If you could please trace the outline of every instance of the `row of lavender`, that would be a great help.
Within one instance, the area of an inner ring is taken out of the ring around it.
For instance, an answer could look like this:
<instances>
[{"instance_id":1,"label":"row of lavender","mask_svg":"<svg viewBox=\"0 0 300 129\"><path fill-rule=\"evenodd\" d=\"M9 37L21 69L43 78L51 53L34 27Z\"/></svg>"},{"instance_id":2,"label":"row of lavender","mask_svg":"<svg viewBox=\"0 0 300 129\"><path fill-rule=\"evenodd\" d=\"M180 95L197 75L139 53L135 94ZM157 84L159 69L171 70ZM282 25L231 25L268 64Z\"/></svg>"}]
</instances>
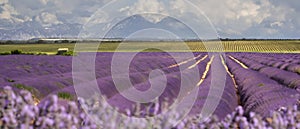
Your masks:
<instances>
[{"instance_id":1,"label":"row of lavender","mask_svg":"<svg viewBox=\"0 0 300 129\"><path fill-rule=\"evenodd\" d=\"M277 68L288 71L293 72L300 74L300 56L297 54L259 54L249 53L245 53L243 54L239 54L239 57L246 58L246 59L255 61L265 65Z\"/></svg>"},{"instance_id":2,"label":"row of lavender","mask_svg":"<svg viewBox=\"0 0 300 129\"><path fill-rule=\"evenodd\" d=\"M236 58L241 61L252 69L266 75L271 78L275 80L279 83L288 87L300 90L300 74L298 73L300 70L300 60L298 56L288 58L288 56L284 54L282 58L279 54L276 58L276 56L272 56L268 57L269 56L264 56L260 57L259 55L249 54L250 55L244 54L238 54L240 55L235 55Z\"/></svg>"},{"instance_id":3,"label":"row of lavender","mask_svg":"<svg viewBox=\"0 0 300 129\"><path fill-rule=\"evenodd\" d=\"M18 90L19 88L26 89L32 91L37 91L32 94L40 99L45 97L53 92L72 85L72 58L65 56L50 56L20 55L9 55L5 56L0 56L0 82L1 86L11 85L15 89L13 90Z\"/></svg>"},{"instance_id":4,"label":"row of lavender","mask_svg":"<svg viewBox=\"0 0 300 129\"><path fill-rule=\"evenodd\" d=\"M269 58L266 54L237 53L231 53L227 55L227 64L231 73L233 74L236 82L238 86L238 93L240 97L242 106L244 107L246 112L248 113L252 111L260 114L265 117L270 116L273 111L281 108L282 107L290 106L299 103L300 96L299 95L299 91L296 90L298 84L294 84L300 77L297 73L295 73L266 65L254 60L259 60L269 62L265 60L271 58L275 60L275 57L270 56ZM298 56L295 56L291 58L298 58ZM262 58L258 57L262 56Z\"/></svg>"}]
</instances>

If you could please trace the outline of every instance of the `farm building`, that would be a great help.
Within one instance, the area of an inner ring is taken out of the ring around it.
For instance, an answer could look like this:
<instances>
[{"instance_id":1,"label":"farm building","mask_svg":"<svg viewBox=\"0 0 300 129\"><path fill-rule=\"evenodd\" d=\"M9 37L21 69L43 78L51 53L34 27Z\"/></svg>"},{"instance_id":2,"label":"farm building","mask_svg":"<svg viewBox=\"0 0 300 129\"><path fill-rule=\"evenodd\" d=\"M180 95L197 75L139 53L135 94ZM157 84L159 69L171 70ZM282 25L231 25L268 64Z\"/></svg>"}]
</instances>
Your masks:
<instances>
[{"instance_id":1,"label":"farm building","mask_svg":"<svg viewBox=\"0 0 300 129\"><path fill-rule=\"evenodd\" d=\"M67 48L59 48L57 51L57 55L62 55L70 50Z\"/></svg>"}]
</instances>

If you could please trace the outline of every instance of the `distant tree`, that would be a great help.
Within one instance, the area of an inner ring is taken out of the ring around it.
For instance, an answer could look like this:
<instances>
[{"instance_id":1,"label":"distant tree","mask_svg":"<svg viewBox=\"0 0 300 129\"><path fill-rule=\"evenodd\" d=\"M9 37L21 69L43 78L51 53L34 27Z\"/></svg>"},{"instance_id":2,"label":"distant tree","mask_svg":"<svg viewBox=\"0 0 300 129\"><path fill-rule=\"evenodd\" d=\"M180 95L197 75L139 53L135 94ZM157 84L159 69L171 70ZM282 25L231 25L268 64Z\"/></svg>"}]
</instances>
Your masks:
<instances>
[{"instance_id":1,"label":"distant tree","mask_svg":"<svg viewBox=\"0 0 300 129\"><path fill-rule=\"evenodd\" d=\"M7 39L6 44L13 44L14 42L10 40L8 40Z\"/></svg>"},{"instance_id":2,"label":"distant tree","mask_svg":"<svg viewBox=\"0 0 300 129\"><path fill-rule=\"evenodd\" d=\"M69 43L69 41L67 40L62 40L62 43Z\"/></svg>"}]
</instances>

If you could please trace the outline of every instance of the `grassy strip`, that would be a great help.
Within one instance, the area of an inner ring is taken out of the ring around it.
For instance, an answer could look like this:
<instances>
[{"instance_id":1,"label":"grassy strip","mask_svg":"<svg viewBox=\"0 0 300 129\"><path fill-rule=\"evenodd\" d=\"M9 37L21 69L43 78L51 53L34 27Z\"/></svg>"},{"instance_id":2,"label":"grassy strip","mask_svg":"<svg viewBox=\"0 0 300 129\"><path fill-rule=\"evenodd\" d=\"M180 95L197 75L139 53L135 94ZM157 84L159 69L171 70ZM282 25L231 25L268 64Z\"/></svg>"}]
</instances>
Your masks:
<instances>
[{"instance_id":1,"label":"grassy strip","mask_svg":"<svg viewBox=\"0 0 300 129\"><path fill-rule=\"evenodd\" d=\"M13 84L12 86L19 89L24 90L26 90L33 94L35 96L39 96L39 91L33 87L24 85L25 84Z\"/></svg>"},{"instance_id":2,"label":"grassy strip","mask_svg":"<svg viewBox=\"0 0 300 129\"><path fill-rule=\"evenodd\" d=\"M72 100L73 98L72 94L71 94L67 92L58 92L57 94L58 98L59 98L67 100Z\"/></svg>"},{"instance_id":3,"label":"grassy strip","mask_svg":"<svg viewBox=\"0 0 300 129\"><path fill-rule=\"evenodd\" d=\"M33 93L35 89L31 87L21 84L14 84L13 86L19 89L27 90L28 91L32 93L32 91Z\"/></svg>"},{"instance_id":4,"label":"grassy strip","mask_svg":"<svg viewBox=\"0 0 300 129\"><path fill-rule=\"evenodd\" d=\"M46 53L42 53L40 52L36 53L32 52L22 52L21 50L15 49L17 50L12 50L9 52L4 52L0 53L0 55L48 55Z\"/></svg>"}]
</instances>

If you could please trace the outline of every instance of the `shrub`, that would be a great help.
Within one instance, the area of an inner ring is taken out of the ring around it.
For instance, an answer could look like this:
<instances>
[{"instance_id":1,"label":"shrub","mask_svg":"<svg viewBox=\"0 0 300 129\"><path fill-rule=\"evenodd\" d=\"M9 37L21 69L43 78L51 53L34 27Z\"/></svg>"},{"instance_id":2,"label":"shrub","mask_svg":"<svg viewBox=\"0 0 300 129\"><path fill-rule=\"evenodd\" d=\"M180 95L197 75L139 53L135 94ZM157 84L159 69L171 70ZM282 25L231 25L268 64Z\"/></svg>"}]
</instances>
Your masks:
<instances>
[{"instance_id":1,"label":"shrub","mask_svg":"<svg viewBox=\"0 0 300 129\"><path fill-rule=\"evenodd\" d=\"M47 55L47 53L42 53L40 52L35 55Z\"/></svg>"},{"instance_id":2,"label":"shrub","mask_svg":"<svg viewBox=\"0 0 300 129\"><path fill-rule=\"evenodd\" d=\"M4 53L0 53L0 55L10 55L12 53L8 52L2 52Z\"/></svg>"},{"instance_id":3,"label":"shrub","mask_svg":"<svg viewBox=\"0 0 300 129\"><path fill-rule=\"evenodd\" d=\"M76 54L72 51L69 51L62 54L64 56L74 56Z\"/></svg>"},{"instance_id":4,"label":"shrub","mask_svg":"<svg viewBox=\"0 0 300 129\"><path fill-rule=\"evenodd\" d=\"M22 54L22 51L20 50L13 50L12 49L11 54L15 55Z\"/></svg>"},{"instance_id":5,"label":"shrub","mask_svg":"<svg viewBox=\"0 0 300 129\"><path fill-rule=\"evenodd\" d=\"M265 84L261 83L257 85L260 87L265 86L263 85Z\"/></svg>"},{"instance_id":6,"label":"shrub","mask_svg":"<svg viewBox=\"0 0 300 129\"><path fill-rule=\"evenodd\" d=\"M11 79L7 79L8 82L15 82L15 80Z\"/></svg>"},{"instance_id":7,"label":"shrub","mask_svg":"<svg viewBox=\"0 0 300 129\"><path fill-rule=\"evenodd\" d=\"M20 50L11 50L13 51L0 53L0 55L21 55L19 54L26 55L48 55L45 53L40 53L42 52L37 53L31 52L23 52Z\"/></svg>"}]
</instances>

